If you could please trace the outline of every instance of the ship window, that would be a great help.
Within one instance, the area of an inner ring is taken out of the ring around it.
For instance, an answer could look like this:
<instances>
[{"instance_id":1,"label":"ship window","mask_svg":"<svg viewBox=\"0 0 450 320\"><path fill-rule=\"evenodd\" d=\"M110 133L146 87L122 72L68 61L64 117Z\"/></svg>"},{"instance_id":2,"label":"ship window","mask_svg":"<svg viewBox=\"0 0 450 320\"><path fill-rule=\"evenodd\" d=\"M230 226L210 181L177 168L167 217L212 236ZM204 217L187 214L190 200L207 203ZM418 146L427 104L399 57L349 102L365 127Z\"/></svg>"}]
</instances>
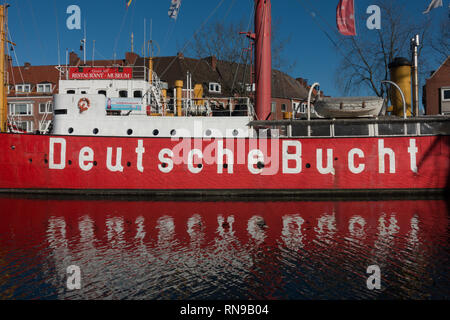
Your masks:
<instances>
[{"instance_id":1,"label":"ship window","mask_svg":"<svg viewBox=\"0 0 450 320\"><path fill-rule=\"evenodd\" d=\"M22 131L28 132L32 132L33 130L33 121L18 121L15 123L18 129Z\"/></svg>"},{"instance_id":2,"label":"ship window","mask_svg":"<svg viewBox=\"0 0 450 320\"><path fill-rule=\"evenodd\" d=\"M75 90L67 90L67 94L75 94Z\"/></svg>"},{"instance_id":3,"label":"ship window","mask_svg":"<svg viewBox=\"0 0 450 320\"><path fill-rule=\"evenodd\" d=\"M40 114L47 113L52 113L53 109L53 107L52 103L40 103L39 106L39 112Z\"/></svg>"},{"instance_id":4,"label":"ship window","mask_svg":"<svg viewBox=\"0 0 450 320\"><path fill-rule=\"evenodd\" d=\"M28 116L33 115L33 104L19 103L17 104L10 104L9 113L11 115L24 115Z\"/></svg>"},{"instance_id":5,"label":"ship window","mask_svg":"<svg viewBox=\"0 0 450 320\"><path fill-rule=\"evenodd\" d=\"M106 90L99 90L98 93L99 95L103 95L106 96Z\"/></svg>"},{"instance_id":6,"label":"ship window","mask_svg":"<svg viewBox=\"0 0 450 320\"><path fill-rule=\"evenodd\" d=\"M142 98L142 92L141 90L138 90L134 91L134 98Z\"/></svg>"},{"instance_id":7,"label":"ship window","mask_svg":"<svg viewBox=\"0 0 450 320\"><path fill-rule=\"evenodd\" d=\"M448 89L443 89L442 92L442 101L450 101L450 88Z\"/></svg>"},{"instance_id":8,"label":"ship window","mask_svg":"<svg viewBox=\"0 0 450 320\"><path fill-rule=\"evenodd\" d=\"M59 110L55 110L54 113L56 115L68 114L67 113L67 109L57 109Z\"/></svg>"},{"instance_id":9,"label":"ship window","mask_svg":"<svg viewBox=\"0 0 450 320\"><path fill-rule=\"evenodd\" d=\"M122 90L120 91L119 92L119 97L124 98L128 97L128 92L126 90Z\"/></svg>"},{"instance_id":10,"label":"ship window","mask_svg":"<svg viewBox=\"0 0 450 320\"><path fill-rule=\"evenodd\" d=\"M85 91L81 91L81 94L86 94L88 92Z\"/></svg>"}]
</instances>

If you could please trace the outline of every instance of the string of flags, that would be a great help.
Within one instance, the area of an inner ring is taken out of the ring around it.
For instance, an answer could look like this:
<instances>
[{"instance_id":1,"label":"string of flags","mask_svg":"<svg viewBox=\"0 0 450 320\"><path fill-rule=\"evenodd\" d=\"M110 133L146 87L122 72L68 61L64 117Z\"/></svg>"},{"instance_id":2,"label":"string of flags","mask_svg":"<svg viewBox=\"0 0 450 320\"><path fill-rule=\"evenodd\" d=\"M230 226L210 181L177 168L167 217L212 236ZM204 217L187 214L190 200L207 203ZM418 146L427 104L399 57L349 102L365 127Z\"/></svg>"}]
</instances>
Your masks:
<instances>
[{"instance_id":1,"label":"string of flags","mask_svg":"<svg viewBox=\"0 0 450 320\"><path fill-rule=\"evenodd\" d=\"M423 13L423 14L427 14L428 13L433 9L440 7L444 6L443 5L443 1L441 0L432 0L427 9Z\"/></svg>"},{"instance_id":2,"label":"string of flags","mask_svg":"<svg viewBox=\"0 0 450 320\"><path fill-rule=\"evenodd\" d=\"M126 8L127 10L130 6L133 0L125 0L126 4Z\"/></svg>"},{"instance_id":3,"label":"string of flags","mask_svg":"<svg viewBox=\"0 0 450 320\"><path fill-rule=\"evenodd\" d=\"M171 3L168 13L169 17L176 20L178 15L178 13L180 9L181 4L181 0L172 0Z\"/></svg>"}]
</instances>

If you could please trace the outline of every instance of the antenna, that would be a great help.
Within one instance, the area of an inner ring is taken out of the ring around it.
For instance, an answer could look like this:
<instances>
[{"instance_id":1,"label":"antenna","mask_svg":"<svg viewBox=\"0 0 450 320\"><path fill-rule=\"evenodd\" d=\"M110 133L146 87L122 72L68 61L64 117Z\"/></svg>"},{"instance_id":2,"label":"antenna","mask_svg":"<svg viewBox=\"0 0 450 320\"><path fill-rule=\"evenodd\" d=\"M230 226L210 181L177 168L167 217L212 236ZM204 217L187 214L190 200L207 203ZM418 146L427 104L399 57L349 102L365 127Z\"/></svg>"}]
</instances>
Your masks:
<instances>
[{"instance_id":1,"label":"antenna","mask_svg":"<svg viewBox=\"0 0 450 320\"><path fill-rule=\"evenodd\" d=\"M132 31L131 36L131 51L133 54L134 50L134 35Z\"/></svg>"},{"instance_id":2,"label":"antenna","mask_svg":"<svg viewBox=\"0 0 450 320\"><path fill-rule=\"evenodd\" d=\"M92 66L94 66L95 56L95 44L96 40L93 40L93 44L92 59Z\"/></svg>"},{"instance_id":3,"label":"antenna","mask_svg":"<svg viewBox=\"0 0 450 320\"><path fill-rule=\"evenodd\" d=\"M86 54L87 38L86 23L86 19L85 18L84 25L84 37L83 41L84 61L85 66L86 64Z\"/></svg>"},{"instance_id":4,"label":"antenna","mask_svg":"<svg viewBox=\"0 0 450 320\"><path fill-rule=\"evenodd\" d=\"M146 45L145 47L146 39L146 20L144 17L144 36L143 51L143 55L145 59L146 56Z\"/></svg>"}]
</instances>

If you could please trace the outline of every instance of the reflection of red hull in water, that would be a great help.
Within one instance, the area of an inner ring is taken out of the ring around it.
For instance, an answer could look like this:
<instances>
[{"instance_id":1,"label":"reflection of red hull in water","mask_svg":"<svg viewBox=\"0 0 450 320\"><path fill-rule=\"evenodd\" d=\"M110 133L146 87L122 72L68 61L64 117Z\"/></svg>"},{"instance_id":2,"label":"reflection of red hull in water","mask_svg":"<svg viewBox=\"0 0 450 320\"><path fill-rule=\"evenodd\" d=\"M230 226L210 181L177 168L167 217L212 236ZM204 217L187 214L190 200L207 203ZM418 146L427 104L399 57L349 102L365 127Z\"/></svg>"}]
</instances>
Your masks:
<instances>
[{"instance_id":1,"label":"reflection of red hull in water","mask_svg":"<svg viewBox=\"0 0 450 320\"><path fill-rule=\"evenodd\" d=\"M409 190L414 189L442 190L447 187L450 168L450 138L446 136L414 137L368 138L260 139L202 140L198 139L174 141L168 138L59 137L1 134L0 139L0 189L14 191L20 190L112 192L134 193L157 190L174 192L205 191L247 191L282 190L293 191L322 190L333 191L383 189ZM258 152L253 150L261 150L261 156L258 160Z\"/></svg>"},{"instance_id":2,"label":"reflection of red hull in water","mask_svg":"<svg viewBox=\"0 0 450 320\"><path fill-rule=\"evenodd\" d=\"M49 200L0 199L2 211L0 233L9 246L20 248L26 242L43 243L50 233L58 233L54 236L70 239L70 246L77 246L84 227L88 226L91 230L98 246L108 245L114 237L119 237L131 246L125 246L131 250L137 238L157 246L158 239L170 237L182 246L200 238L200 246L209 246L218 238L232 237L241 243L254 242L272 245L282 242L307 248L315 245L313 240L322 237L335 241L347 239L360 241L371 248L377 237L394 236L398 239L405 239L414 234L422 242L430 238L445 235L447 228L447 208L444 201L385 201L363 202L156 202ZM406 243L397 243L396 247L403 247ZM83 222L88 222L83 228Z\"/></svg>"}]
</instances>

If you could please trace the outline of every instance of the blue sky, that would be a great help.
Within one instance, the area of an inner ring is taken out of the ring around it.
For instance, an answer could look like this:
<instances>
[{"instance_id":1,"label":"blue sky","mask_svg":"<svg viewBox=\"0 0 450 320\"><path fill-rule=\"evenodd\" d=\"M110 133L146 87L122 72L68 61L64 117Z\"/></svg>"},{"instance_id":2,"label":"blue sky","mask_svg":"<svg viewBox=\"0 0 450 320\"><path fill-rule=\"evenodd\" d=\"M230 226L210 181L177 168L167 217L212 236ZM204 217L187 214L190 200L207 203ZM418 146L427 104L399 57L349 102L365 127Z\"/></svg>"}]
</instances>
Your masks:
<instances>
[{"instance_id":1,"label":"blue sky","mask_svg":"<svg viewBox=\"0 0 450 320\"><path fill-rule=\"evenodd\" d=\"M147 38L149 38L151 20L153 38L161 47L160 56L175 55L193 36L204 24L219 20L226 21L236 21L249 18L252 12L253 0L183 0L180 13L176 22L167 16L170 0L133 0L131 7L126 12L124 0L9 0L9 25L12 39L17 45L15 52L19 63L29 62L34 65L39 65L65 63L66 49L77 52L81 58L80 41L83 37L83 30L67 30L66 21L69 16L65 11L69 5L78 5L81 9L82 25L87 24L87 59L92 59L93 39L96 47L95 59L112 59L115 51L118 58L123 58L125 52L130 51L131 46L130 35L134 33L135 51L141 53L144 40L144 18L147 22ZM281 32L292 39L285 53L286 57L295 62L295 67L288 73L294 77L302 77L308 79L310 83L317 81L326 93L335 96L341 94L335 85L335 71L341 57L339 52L316 23L317 21L334 37L336 31L335 14L338 0L272 0L272 20L279 20ZM424 19L422 12L432 0L412 0L403 2L412 19ZM372 4L377 4L377 0L355 0L358 17L368 16L365 12L367 7ZM448 0L444 0L444 8L435 9L430 13L436 21L448 12ZM314 8L316 20L305 10L305 6Z\"/></svg>"}]
</instances>

